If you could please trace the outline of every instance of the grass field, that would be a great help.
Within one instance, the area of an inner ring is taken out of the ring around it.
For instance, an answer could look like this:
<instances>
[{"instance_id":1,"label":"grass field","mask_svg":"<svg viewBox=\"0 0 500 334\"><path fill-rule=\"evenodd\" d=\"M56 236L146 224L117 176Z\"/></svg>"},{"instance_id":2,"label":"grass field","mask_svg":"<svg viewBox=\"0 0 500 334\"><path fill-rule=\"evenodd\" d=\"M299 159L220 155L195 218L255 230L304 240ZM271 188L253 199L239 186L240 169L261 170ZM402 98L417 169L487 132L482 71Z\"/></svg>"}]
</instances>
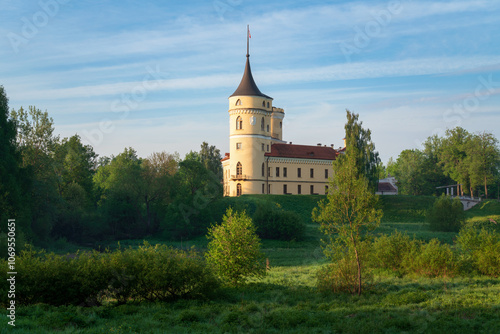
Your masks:
<instances>
[{"instance_id":1,"label":"grass field","mask_svg":"<svg viewBox=\"0 0 500 334\"><path fill-rule=\"evenodd\" d=\"M373 288L360 297L343 294L320 294L315 287L315 272L325 261L321 250L320 235L316 225L310 221L310 212L322 196L269 196L268 200L276 201L286 210L294 210L307 221L307 237L301 242L263 241L263 250L269 259L271 269L263 279L255 280L240 288L224 288L212 300L183 300L167 303L133 303L117 306L112 303L98 307L89 307L36 305L17 308L16 332L24 333L249 333L500 333L500 279L488 277L462 277L433 279L423 278L399 278L390 273L380 271L376 273ZM455 233L431 233L424 222L426 209L433 203L434 197L387 196L381 199L384 216L379 233L389 233L397 229L425 240L436 237L445 242L452 242ZM500 212L500 202L484 202L467 213L467 220L498 220ZM207 241L203 236L189 241L170 243L174 246L186 248L193 245L200 249L206 248ZM242 200L250 211L254 202L266 199L261 196L243 196ZM121 245L136 245L140 240L121 241Z\"/></svg>"}]
</instances>

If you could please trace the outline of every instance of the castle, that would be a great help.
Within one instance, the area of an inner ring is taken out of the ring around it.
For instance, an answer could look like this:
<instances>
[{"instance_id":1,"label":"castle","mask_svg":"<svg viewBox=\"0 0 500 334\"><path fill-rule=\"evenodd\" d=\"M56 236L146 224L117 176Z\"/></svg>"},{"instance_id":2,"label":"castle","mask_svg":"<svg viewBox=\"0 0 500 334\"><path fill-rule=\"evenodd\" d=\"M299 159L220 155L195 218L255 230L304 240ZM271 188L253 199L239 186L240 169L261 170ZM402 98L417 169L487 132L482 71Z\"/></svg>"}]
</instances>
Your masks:
<instances>
[{"instance_id":1,"label":"castle","mask_svg":"<svg viewBox=\"0 0 500 334\"><path fill-rule=\"evenodd\" d=\"M323 146L319 144L315 146L287 143L282 139L283 129L284 110L273 106L273 98L262 93L257 86L253 78L250 66L247 35L247 57L243 77L236 91L229 97L230 141L230 150L221 161L223 168L223 174L224 196L239 196L245 194L324 194L328 192L328 179L332 173L332 163L344 149L336 150L332 146Z\"/></svg>"}]
</instances>

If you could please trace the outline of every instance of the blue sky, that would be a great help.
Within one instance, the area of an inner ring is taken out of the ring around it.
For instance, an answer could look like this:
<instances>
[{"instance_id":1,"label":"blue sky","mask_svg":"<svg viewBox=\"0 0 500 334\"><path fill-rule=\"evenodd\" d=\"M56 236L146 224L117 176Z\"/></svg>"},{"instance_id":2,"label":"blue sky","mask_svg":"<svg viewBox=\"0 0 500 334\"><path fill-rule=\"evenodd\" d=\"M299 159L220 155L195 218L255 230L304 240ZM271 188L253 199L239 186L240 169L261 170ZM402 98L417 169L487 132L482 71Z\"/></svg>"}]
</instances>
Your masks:
<instances>
[{"instance_id":1,"label":"blue sky","mask_svg":"<svg viewBox=\"0 0 500 334\"><path fill-rule=\"evenodd\" d=\"M156 151L179 152L182 156L190 150L198 150L202 140L215 145L224 153L228 151L228 98L238 86L243 73L246 49L246 24L250 25L251 36L250 45L252 72L261 91L274 98L274 106L285 108L284 139L299 144L323 144L341 146L344 135L345 108L360 114L364 126L372 130L372 138L384 162L406 149L418 148L429 135L443 135L446 129L461 126L472 132L490 132L500 139L500 2L494 1L294 1L207 0L203 1L90 1L52 0L28 1L0 0L0 82L8 94L11 109L33 105L48 112L54 118L56 134L67 137L76 133L100 155L115 155L132 146L143 158Z\"/></svg>"}]
</instances>

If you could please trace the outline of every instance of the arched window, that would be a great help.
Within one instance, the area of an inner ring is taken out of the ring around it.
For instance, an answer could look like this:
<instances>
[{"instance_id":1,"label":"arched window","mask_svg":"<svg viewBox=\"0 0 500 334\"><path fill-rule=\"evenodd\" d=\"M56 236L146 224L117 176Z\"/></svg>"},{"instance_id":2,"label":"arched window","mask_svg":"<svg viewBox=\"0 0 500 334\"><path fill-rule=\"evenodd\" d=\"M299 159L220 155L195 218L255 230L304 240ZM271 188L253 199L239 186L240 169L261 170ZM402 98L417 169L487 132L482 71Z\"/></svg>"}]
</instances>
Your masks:
<instances>
[{"instance_id":1,"label":"arched window","mask_svg":"<svg viewBox=\"0 0 500 334\"><path fill-rule=\"evenodd\" d=\"M236 120L236 128L237 130L242 129L242 126L243 122L241 117L239 115Z\"/></svg>"},{"instance_id":2,"label":"arched window","mask_svg":"<svg viewBox=\"0 0 500 334\"><path fill-rule=\"evenodd\" d=\"M236 105L242 105L241 101L242 100L238 99L235 104Z\"/></svg>"},{"instance_id":3,"label":"arched window","mask_svg":"<svg viewBox=\"0 0 500 334\"><path fill-rule=\"evenodd\" d=\"M263 101L262 104L263 107L265 107L265 101Z\"/></svg>"},{"instance_id":4,"label":"arched window","mask_svg":"<svg viewBox=\"0 0 500 334\"><path fill-rule=\"evenodd\" d=\"M239 162L238 161L236 168L236 174L237 176L241 176L242 174L242 164Z\"/></svg>"},{"instance_id":5,"label":"arched window","mask_svg":"<svg viewBox=\"0 0 500 334\"><path fill-rule=\"evenodd\" d=\"M264 117L262 117L261 122L261 130L264 131L265 127L265 122Z\"/></svg>"},{"instance_id":6,"label":"arched window","mask_svg":"<svg viewBox=\"0 0 500 334\"><path fill-rule=\"evenodd\" d=\"M265 165L266 164L262 163L261 171L263 178L265 175Z\"/></svg>"},{"instance_id":7,"label":"arched window","mask_svg":"<svg viewBox=\"0 0 500 334\"><path fill-rule=\"evenodd\" d=\"M242 194L242 187L240 183L238 183L237 186L237 196L241 196Z\"/></svg>"}]
</instances>

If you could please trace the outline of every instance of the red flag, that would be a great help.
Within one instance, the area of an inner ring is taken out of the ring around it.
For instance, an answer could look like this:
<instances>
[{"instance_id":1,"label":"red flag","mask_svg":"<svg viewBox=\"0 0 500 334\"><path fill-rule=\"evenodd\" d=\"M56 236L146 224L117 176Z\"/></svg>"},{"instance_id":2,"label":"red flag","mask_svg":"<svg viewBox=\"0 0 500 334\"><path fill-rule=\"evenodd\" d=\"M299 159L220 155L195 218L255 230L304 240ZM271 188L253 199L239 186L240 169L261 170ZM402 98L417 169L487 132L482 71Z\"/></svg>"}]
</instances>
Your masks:
<instances>
[{"instance_id":1,"label":"red flag","mask_svg":"<svg viewBox=\"0 0 500 334\"><path fill-rule=\"evenodd\" d=\"M251 35L249 29L248 30L248 35L250 39L251 37Z\"/></svg>"}]
</instances>

